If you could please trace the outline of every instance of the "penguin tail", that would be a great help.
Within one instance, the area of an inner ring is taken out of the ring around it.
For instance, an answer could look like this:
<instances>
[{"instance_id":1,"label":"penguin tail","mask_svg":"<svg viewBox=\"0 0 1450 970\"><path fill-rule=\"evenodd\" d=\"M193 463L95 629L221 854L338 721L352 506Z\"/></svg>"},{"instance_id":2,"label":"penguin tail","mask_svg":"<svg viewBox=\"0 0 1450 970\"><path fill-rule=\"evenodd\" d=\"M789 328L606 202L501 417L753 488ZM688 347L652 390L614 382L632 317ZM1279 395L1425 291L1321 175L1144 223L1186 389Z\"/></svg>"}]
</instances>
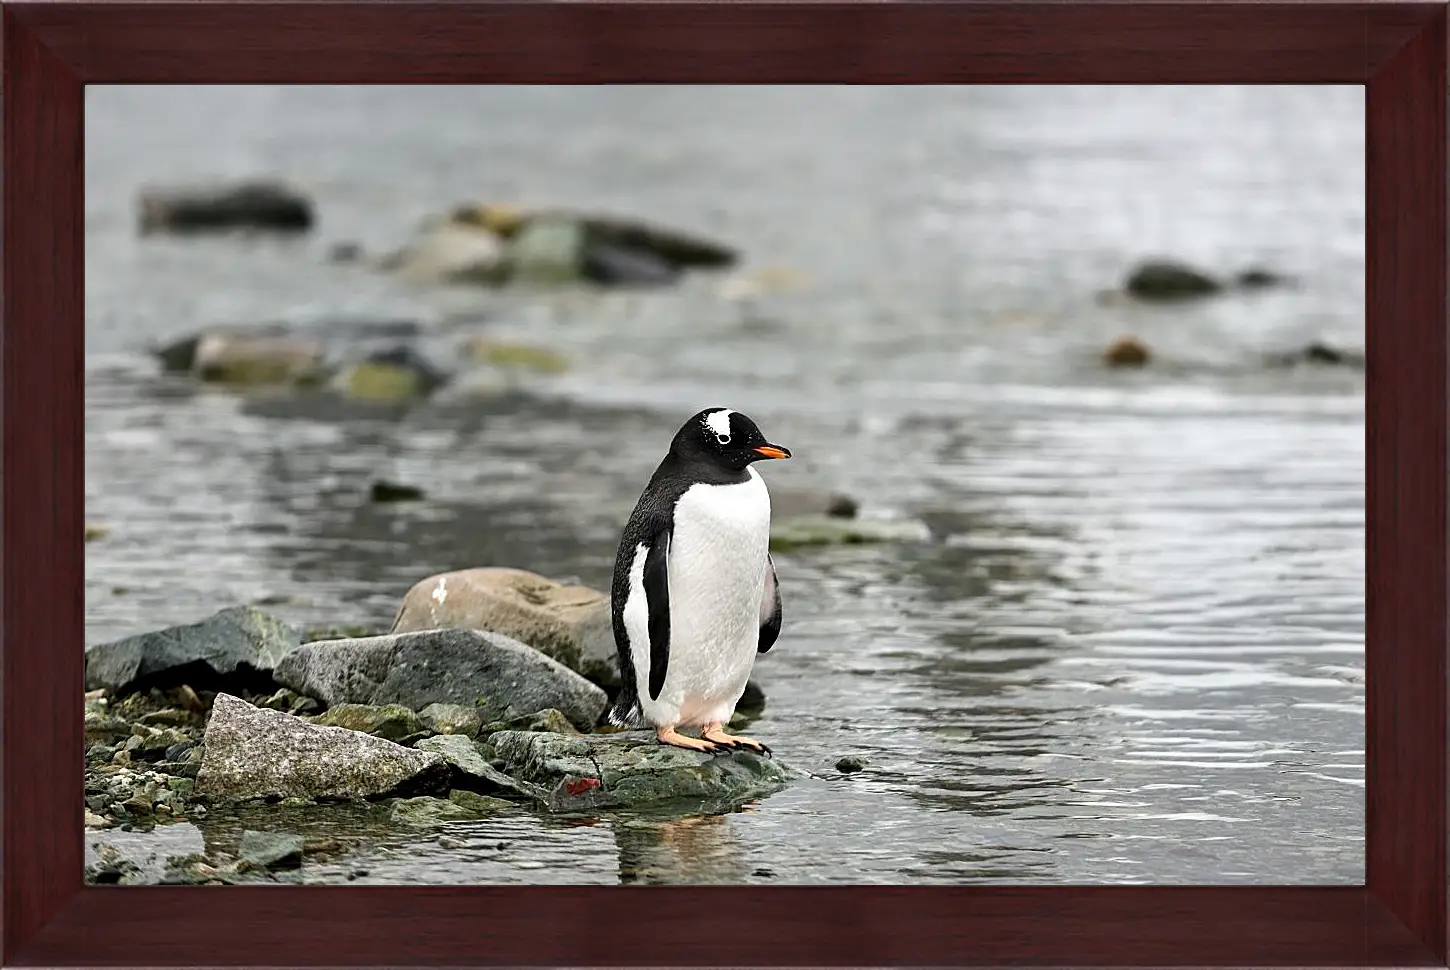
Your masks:
<instances>
[{"instance_id":1,"label":"penguin tail","mask_svg":"<svg viewBox=\"0 0 1450 970\"><path fill-rule=\"evenodd\" d=\"M602 725L624 730L637 730L649 727L637 698L627 696L622 692L609 707L602 718Z\"/></svg>"}]
</instances>

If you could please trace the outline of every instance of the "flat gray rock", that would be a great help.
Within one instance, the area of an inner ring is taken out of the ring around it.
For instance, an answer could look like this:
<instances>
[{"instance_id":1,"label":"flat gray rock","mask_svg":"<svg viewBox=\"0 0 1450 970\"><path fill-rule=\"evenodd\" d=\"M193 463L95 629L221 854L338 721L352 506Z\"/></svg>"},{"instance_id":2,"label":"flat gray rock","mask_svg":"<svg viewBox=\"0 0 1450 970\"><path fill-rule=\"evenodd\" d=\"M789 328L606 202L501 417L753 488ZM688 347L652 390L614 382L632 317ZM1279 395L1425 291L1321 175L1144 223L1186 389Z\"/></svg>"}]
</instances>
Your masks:
<instances>
[{"instance_id":1,"label":"flat gray rock","mask_svg":"<svg viewBox=\"0 0 1450 970\"><path fill-rule=\"evenodd\" d=\"M724 810L778 790L801 775L778 761L742 750L719 754L708 754L660 745L649 733L569 736L537 732L500 732L489 737L483 748L492 763L511 777L549 792L544 802L551 811L566 812L613 808L686 807L702 811Z\"/></svg>"},{"instance_id":2,"label":"flat gray rock","mask_svg":"<svg viewBox=\"0 0 1450 970\"><path fill-rule=\"evenodd\" d=\"M155 686L174 686L185 683L197 689L216 687L240 689L270 682L270 673L283 658L300 646L301 638L298 630L255 608L243 606L226 609L200 622L172 627L89 647L86 652L86 690L105 688L112 697Z\"/></svg>"},{"instance_id":3,"label":"flat gray rock","mask_svg":"<svg viewBox=\"0 0 1450 970\"><path fill-rule=\"evenodd\" d=\"M314 725L291 715L255 707L224 692L216 696L204 740L205 753L196 780L197 793L222 801L257 798L354 799L445 790L449 775L448 763L436 753L414 750L346 728Z\"/></svg>"},{"instance_id":4,"label":"flat gray rock","mask_svg":"<svg viewBox=\"0 0 1450 970\"><path fill-rule=\"evenodd\" d=\"M587 731L596 723L607 702L607 694L588 680L538 651L501 634L464 629L442 629L355 639L321 641L302 646L278 665L274 675L279 682L303 694L318 698L330 705L348 703L376 705L399 704L416 711L434 704L454 704L476 709L483 722L505 720L549 708L559 709L576 726Z\"/></svg>"}]
</instances>

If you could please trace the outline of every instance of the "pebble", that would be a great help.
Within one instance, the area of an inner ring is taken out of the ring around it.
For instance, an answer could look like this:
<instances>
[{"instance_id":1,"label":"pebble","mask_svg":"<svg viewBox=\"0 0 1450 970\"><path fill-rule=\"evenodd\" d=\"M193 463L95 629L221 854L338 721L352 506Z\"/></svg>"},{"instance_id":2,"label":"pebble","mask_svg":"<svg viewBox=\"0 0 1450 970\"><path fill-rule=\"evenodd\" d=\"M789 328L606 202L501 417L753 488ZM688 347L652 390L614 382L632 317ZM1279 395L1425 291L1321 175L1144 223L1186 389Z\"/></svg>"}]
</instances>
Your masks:
<instances>
[{"instance_id":1,"label":"pebble","mask_svg":"<svg viewBox=\"0 0 1450 970\"><path fill-rule=\"evenodd\" d=\"M836 762L835 766L837 770L843 773L852 773L862 771L869 763L863 756L851 755L843 757Z\"/></svg>"},{"instance_id":2,"label":"pebble","mask_svg":"<svg viewBox=\"0 0 1450 970\"><path fill-rule=\"evenodd\" d=\"M1146 344L1134 337L1123 337L1111 344L1103 353L1103 361L1110 367L1141 367L1149 362L1151 355Z\"/></svg>"}]
</instances>

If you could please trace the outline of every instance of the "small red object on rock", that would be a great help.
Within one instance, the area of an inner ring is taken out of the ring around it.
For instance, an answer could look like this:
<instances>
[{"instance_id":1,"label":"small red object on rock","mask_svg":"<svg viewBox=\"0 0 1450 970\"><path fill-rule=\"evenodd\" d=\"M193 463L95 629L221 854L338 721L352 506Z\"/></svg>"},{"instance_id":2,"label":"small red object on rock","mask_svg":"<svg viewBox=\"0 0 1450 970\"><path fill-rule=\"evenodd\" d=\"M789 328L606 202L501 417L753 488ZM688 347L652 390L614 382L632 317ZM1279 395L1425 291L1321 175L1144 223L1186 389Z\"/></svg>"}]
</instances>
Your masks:
<instances>
[{"instance_id":1,"label":"small red object on rock","mask_svg":"<svg viewBox=\"0 0 1450 970\"><path fill-rule=\"evenodd\" d=\"M565 789L569 796L576 796L581 795L587 791L601 786L600 780L596 778L585 778L566 783Z\"/></svg>"}]
</instances>

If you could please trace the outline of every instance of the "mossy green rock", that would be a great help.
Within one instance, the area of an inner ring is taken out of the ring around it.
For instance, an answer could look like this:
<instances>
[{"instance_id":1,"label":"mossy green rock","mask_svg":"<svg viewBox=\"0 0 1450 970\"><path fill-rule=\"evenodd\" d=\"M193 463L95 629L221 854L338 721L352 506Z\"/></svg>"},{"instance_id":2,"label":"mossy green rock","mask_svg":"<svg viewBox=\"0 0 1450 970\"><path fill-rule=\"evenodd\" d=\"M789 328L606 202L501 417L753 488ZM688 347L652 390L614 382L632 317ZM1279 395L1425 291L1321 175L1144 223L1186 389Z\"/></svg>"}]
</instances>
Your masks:
<instances>
[{"instance_id":1,"label":"mossy green rock","mask_svg":"<svg viewBox=\"0 0 1450 970\"><path fill-rule=\"evenodd\" d=\"M548 733L511 731L494 734L484 744L485 753L498 768L516 779L548 791L546 806L555 813L604 809L675 808L692 811L722 811L772 793L799 777L799 773L768 757L745 751L708 754L662 745L649 733L568 736Z\"/></svg>"},{"instance_id":2,"label":"mossy green rock","mask_svg":"<svg viewBox=\"0 0 1450 970\"><path fill-rule=\"evenodd\" d=\"M418 714L400 705L376 706L344 703L332 707L322 714L307 718L311 723L328 726L341 727L397 742L413 741L427 735L429 731Z\"/></svg>"},{"instance_id":3,"label":"mossy green rock","mask_svg":"<svg viewBox=\"0 0 1450 970\"><path fill-rule=\"evenodd\" d=\"M482 732L489 734L511 730L541 732L547 732L566 735L580 734L564 714L554 709L546 709L525 716L503 721L493 722L483 727Z\"/></svg>"},{"instance_id":4,"label":"mossy green rock","mask_svg":"<svg viewBox=\"0 0 1450 970\"><path fill-rule=\"evenodd\" d=\"M362 361L347 368L336 379L336 387L346 396L357 400L377 402L399 401L425 395L431 389L424 375L413 369L376 361Z\"/></svg>"},{"instance_id":5,"label":"mossy green rock","mask_svg":"<svg viewBox=\"0 0 1450 970\"><path fill-rule=\"evenodd\" d=\"M475 819L513 806L507 802L467 792L456 792L460 797L455 799L452 795L447 799L432 797L420 797L398 800L391 805L390 821L399 824L426 826L449 822Z\"/></svg>"},{"instance_id":6,"label":"mossy green rock","mask_svg":"<svg viewBox=\"0 0 1450 970\"><path fill-rule=\"evenodd\" d=\"M450 792L448 797L450 802L478 816L482 816L517 808L515 804L506 800L479 794L475 792L460 789Z\"/></svg>"},{"instance_id":7,"label":"mossy green rock","mask_svg":"<svg viewBox=\"0 0 1450 970\"><path fill-rule=\"evenodd\" d=\"M773 522L769 547L776 552L785 552L808 547L919 541L927 537L928 533L922 523L911 521L890 521L847 519L825 516L805 516Z\"/></svg>"},{"instance_id":8,"label":"mossy green rock","mask_svg":"<svg viewBox=\"0 0 1450 970\"><path fill-rule=\"evenodd\" d=\"M482 719L476 708L453 704L434 703L426 706L419 714L419 718L425 727L437 734L448 735L460 735L471 738L477 735L482 725Z\"/></svg>"},{"instance_id":9,"label":"mossy green rock","mask_svg":"<svg viewBox=\"0 0 1450 970\"><path fill-rule=\"evenodd\" d=\"M569 369L571 363L566 355L545 348L499 341L484 337L475 337L466 342L465 349L471 357L481 364L509 369L549 374L563 373Z\"/></svg>"}]
</instances>

